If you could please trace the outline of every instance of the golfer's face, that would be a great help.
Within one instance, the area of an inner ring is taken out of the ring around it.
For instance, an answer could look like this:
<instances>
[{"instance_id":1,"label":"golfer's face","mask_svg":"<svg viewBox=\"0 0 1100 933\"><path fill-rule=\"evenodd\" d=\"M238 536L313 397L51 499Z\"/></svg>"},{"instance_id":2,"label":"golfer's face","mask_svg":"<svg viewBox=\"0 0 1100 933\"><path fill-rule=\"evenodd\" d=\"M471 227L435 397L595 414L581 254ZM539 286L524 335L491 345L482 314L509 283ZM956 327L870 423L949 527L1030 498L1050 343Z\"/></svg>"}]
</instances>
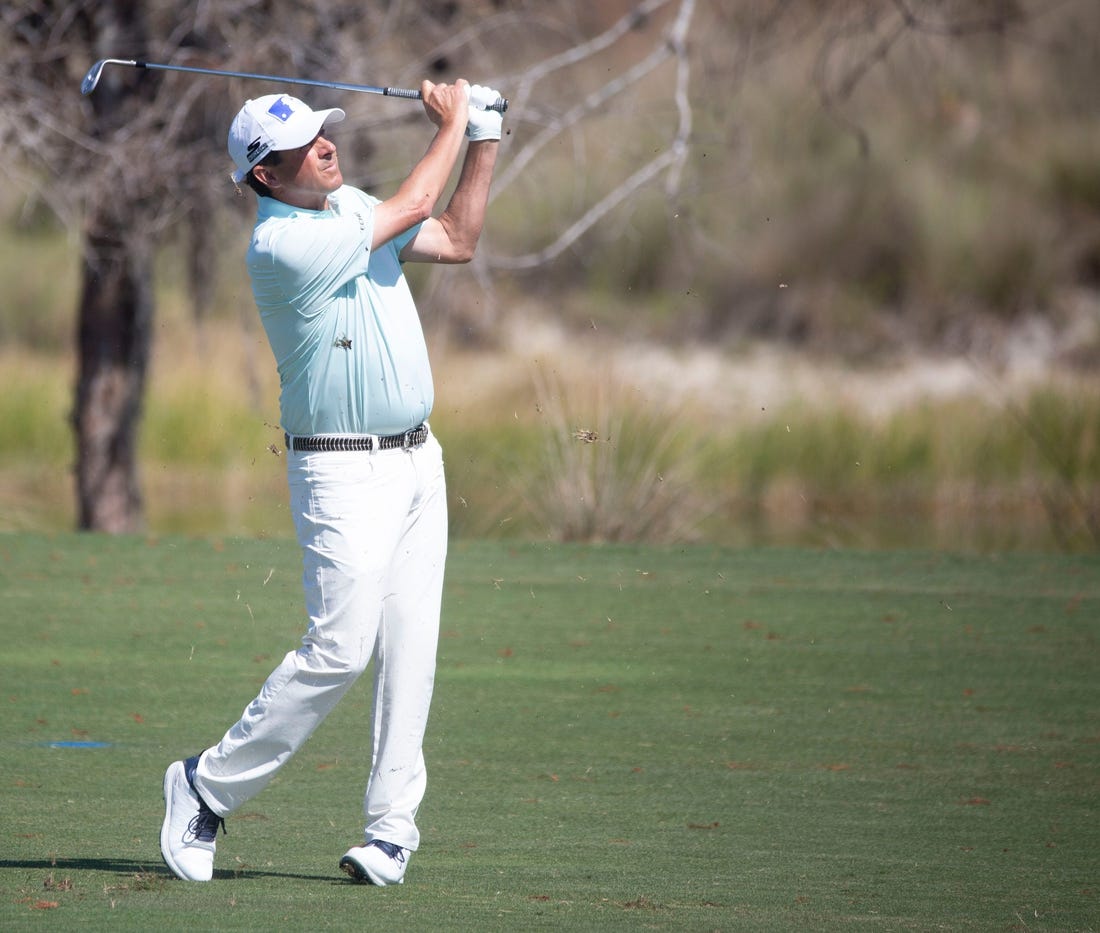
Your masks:
<instances>
[{"instance_id":1,"label":"golfer's face","mask_svg":"<svg viewBox=\"0 0 1100 933\"><path fill-rule=\"evenodd\" d=\"M303 205L316 198L323 200L330 193L338 189L343 183L335 145L325 135L323 127L320 134L310 143L296 149L282 151L280 163L272 168L282 187L277 195L281 200Z\"/></svg>"}]
</instances>

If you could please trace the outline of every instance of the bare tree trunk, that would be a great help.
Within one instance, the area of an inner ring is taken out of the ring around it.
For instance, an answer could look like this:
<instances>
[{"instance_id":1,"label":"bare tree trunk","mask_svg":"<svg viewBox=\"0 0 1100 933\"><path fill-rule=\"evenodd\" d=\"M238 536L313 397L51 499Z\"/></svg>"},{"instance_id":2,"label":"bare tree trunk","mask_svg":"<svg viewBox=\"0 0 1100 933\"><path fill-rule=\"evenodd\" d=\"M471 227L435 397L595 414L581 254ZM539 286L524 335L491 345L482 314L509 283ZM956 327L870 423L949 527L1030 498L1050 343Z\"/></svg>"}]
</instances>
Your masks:
<instances>
[{"instance_id":1,"label":"bare tree trunk","mask_svg":"<svg viewBox=\"0 0 1100 933\"><path fill-rule=\"evenodd\" d=\"M123 221L116 216L95 217L85 242L78 333L79 367L73 421L77 449L76 484L80 529L118 533L139 531L143 522L143 504L137 475L136 446L149 354L153 307L151 258L148 248L139 238L119 229Z\"/></svg>"},{"instance_id":2,"label":"bare tree trunk","mask_svg":"<svg viewBox=\"0 0 1100 933\"><path fill-rule=\"evenodd\" d=\"M92 133L104 146L98 158L103 177L87 201L82 252L82 276L77 337L78 369L72 421L76 450L75 479L79 529L121 534L142 529L143 505L137 473L137 439L150 350L153 303L152 236L143 216L148 201L141 173L135 172L123 150L139 144L137 139L118 139L120 131L126 136L152 96L155 82L139 81L132 73L109 74L90 102L93 115ZM118 48L145 48L148 31L141 0L105 0L88 8L97 56L116 54Z\"/></svg>"}]
</instances>

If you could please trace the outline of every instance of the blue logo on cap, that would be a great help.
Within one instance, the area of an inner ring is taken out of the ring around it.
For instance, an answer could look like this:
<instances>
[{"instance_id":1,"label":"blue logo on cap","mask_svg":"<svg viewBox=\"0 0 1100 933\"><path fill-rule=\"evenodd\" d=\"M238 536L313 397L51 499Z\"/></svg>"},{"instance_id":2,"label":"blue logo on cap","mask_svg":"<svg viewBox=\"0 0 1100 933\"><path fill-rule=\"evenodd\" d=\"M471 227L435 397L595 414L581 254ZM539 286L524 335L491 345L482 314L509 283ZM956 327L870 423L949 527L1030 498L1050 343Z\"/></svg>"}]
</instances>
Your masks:
<instances>
[{"instance_id":1,"label":"blue logo on cap","mask_svg":"<svg viewBox=\"0 0 1100 933\"><path fill-rule=\"evenodd\" d=\"M292 115L293 111L284 98L280 97L267 111L276 118L285 123Z\"/></svg>"}]
</instances>

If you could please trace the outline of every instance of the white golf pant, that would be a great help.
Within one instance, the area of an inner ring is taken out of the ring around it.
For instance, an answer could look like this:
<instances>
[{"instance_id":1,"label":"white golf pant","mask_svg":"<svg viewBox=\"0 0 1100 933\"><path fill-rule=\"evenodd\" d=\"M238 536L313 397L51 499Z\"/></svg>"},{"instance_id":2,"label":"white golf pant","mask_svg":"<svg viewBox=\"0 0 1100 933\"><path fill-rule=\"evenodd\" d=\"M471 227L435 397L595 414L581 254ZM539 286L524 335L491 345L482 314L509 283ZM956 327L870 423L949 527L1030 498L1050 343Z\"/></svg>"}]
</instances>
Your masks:
<instances>
[{"instance_id":1,"label":"white golf pant","mask_svg":"<svg viewBox=\"0 0 1100 933\"><path fill-rule=\"evenodd\" d=\"M310 623L298 650L288 653L219 744L201 756L194 784L216 814L225 816L258 793L315 730L373 658L372 765L364 800L366 842L378 838L415 851L420 838L414 819L427 785L422 749L434 681L447 535L447 509L442 450L431 434L423 445L411 450L287 453L290 501L303 554L305 599Z\"/></svg>"}]
</instances>

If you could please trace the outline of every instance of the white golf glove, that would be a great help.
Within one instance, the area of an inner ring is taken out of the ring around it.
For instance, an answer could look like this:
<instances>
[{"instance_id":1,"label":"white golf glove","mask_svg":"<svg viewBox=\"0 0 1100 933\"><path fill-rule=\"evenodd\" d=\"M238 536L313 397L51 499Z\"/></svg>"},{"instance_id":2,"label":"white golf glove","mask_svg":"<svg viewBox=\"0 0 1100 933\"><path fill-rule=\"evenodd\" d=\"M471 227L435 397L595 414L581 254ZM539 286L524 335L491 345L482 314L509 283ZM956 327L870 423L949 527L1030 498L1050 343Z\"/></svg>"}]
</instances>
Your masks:
<instances>
[{"instance_id":1,"label":"white golf glove","mask_svg":"<svg viewBox=\"0 0 1100 933\"><path fill-rule=\"evenodd\" d=\"M502 129L502 114L498 111L484 109L500 100L499 91L479 85L470 85L468 89L468 121L465 134L472 141L500 140Z\"/></svg>"}]
</instances>

